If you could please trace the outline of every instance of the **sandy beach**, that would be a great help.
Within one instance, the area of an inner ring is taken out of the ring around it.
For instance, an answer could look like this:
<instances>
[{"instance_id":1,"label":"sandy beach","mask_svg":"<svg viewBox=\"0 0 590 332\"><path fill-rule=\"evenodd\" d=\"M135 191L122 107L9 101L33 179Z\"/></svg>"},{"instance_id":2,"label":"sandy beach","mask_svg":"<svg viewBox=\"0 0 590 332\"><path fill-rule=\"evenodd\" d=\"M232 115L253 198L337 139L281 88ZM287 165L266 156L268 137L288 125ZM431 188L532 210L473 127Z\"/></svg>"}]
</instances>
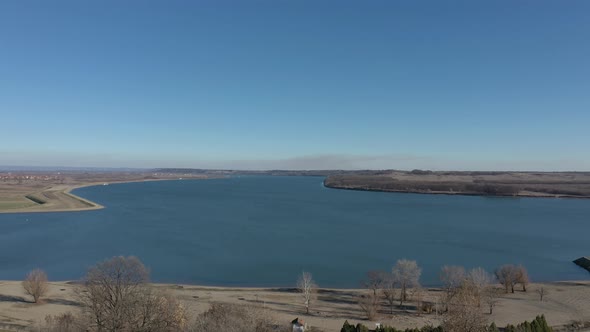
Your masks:
<instances>
[{"instance_id":1,"label":"sandy beach","mask_svg":"<svg viewBox=\"0 0 590 332\"><path fill-rule=\"evenodd\" d=\"M277 322L286 324L297 317L304 319L308 324L323 331L339 331L345 320L355 324L360 322L372 328L376 322L394 326L398 328L417 327L429 324L436 325L440 323L440 316L434 313L419 315L411 311L396 309L393 315L388 313L387 308L383 306L378 318L372 322L364 319L362 312L356 302L356 297L368 290L352 289L320 289L311 307L312 315L306 315L299 294L290 288L253 288L209 287L189 285L155 284L157 288L165 291L181 300L192 317L207 310L212 302L247 304L266 308L268 312ZM562 326L577 322L590 321L590 281L569 281L537 284L531 284L527 293L518 291L514 294L503 294L492 314L488 316L490 322L495 321L499 327L532 319L537 315L544 314L551 325ZM0 281L0 328L9 331L22 331L43 322L46 315L54 315L70 311L75 313L79 308L74 291L75 285L70 282L51 282L48 295L41 304L33 304L23 291L19 281ZM435 300L440 293L440 289L427 289L424 295L425 299ZM542 303L536 290L543 286L547 293ZM410 301L409 306L416 305Z\"/></svg>"}]
</instances>

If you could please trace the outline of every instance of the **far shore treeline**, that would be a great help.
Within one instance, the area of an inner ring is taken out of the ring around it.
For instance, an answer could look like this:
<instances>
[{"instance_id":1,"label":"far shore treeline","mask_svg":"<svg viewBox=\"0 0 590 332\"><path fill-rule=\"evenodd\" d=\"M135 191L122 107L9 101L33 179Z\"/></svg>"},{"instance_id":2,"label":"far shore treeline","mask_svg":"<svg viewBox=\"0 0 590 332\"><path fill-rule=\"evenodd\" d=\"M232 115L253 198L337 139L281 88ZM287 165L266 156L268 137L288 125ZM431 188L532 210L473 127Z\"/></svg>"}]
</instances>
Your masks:
<instances>
[{"instance_id":1,"label":"far shore treeline","mask_svg":"<svg viewBox=\"0 0 590 332\"><path fill-rule=\"evenodd\" d=\"M590 198L590 172L470 172L413 170L408 172L404 171L379 171L351 174L342 174L328 175L324 183L326 187L338 189L365 190L374 191L436 194L450 194L496 196L556 197L573 198Z\"/></svg>"}]
</instances>

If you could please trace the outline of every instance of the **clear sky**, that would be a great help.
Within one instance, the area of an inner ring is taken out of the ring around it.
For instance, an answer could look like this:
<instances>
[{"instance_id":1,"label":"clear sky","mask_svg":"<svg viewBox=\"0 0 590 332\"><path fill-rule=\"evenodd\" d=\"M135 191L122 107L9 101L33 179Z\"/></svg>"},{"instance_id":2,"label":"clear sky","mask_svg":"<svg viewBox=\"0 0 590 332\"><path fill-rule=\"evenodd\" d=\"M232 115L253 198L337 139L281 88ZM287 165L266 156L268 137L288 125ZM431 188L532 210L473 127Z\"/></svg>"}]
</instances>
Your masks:
<instances>
[{"instance_id":1,"label":"clear sky","mask_svg":"<svg viewBox=\"0 0 590 332\"><path fill-rule=\"evenodd\" d=\"M152 1L55 1L0 0L0 165L151 167L186 167L271 169L369 168L485 170L590 170L590 1L441 0L325 1L320 0Z\"/></svg>"}]
</instances>

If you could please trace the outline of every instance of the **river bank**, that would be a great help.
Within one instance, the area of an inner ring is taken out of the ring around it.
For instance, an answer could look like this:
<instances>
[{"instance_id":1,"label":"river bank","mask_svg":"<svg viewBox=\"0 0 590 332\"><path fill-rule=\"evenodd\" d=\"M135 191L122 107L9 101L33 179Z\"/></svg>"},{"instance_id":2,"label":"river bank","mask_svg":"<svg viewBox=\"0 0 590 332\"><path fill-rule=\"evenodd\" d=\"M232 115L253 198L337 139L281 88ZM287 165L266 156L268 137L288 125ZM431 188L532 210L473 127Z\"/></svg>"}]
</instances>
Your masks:
<instances>
[{"instance_id":1,"label":"river bank","mask_svg":"<svg viewBox=\"0 0 590 332\"><path fill-rule=\"evenodd\" d=\"M430 324L435 325L440 324L441 316L435 313L427 314L418 314L412 309L418 302L410 301L404 309L396 308L392 315L384 305L376 320L368 322L357 304L357 297L368 291L359 289L320 289L311 305L312 313L306 316L300 295L293 288L255 288L209 287L193 285L153 284L158 289L164 291L182 301L191 317L207 310L211 303L231 303L264 307L277 322L286 324L295 318L300 317L308 324L323 331L339 331L345 320L355 324L359 322L371 327L378 322L400 328L419 327ZM530 285L527 293L518 291L514 294L502 294L492 314L488 316L490 322L494 320L499 327L533 319L536 315L544 314L552 326L564 326L576 321L581 322L590 321L590 307L587 302L590 297L590 281L569 281L567 282L535 283ZM46 316L80 310L74 290L75 284L67 281L51 282L49 292L43 303L33 304L23 291L19 281L0 281L0 327L10 331L19 331L43 322ZM436 288L424 289L422 299L435 302L442 290ZM542 302L536 291L542 287L546 293Z\"/></svg>"}]
</instances>

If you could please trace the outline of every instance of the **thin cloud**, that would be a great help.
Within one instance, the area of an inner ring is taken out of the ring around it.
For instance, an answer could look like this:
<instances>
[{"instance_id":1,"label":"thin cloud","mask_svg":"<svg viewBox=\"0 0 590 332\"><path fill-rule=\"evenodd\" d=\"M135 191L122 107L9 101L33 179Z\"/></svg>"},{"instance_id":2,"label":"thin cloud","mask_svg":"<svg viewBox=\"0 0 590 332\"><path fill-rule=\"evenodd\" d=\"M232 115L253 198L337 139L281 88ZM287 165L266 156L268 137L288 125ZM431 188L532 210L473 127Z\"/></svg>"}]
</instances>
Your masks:
<instances>
[{"instance_id":1,"label":"thin cloud","mask_svg":"<svg viewBox=\"0 0 590 332\"><path fill-rule=\"evenodd\" d=\"M274 169L297 170L322 170L335 169L348 170L371 169L388 169L395 168L400 169L405 168L420 161L424 162L428 158L409 155L354 155L327 154L323 155L312 155L281 159L236 160L198 163L205 168L237 169L248 170L270 170Z\"/></svg>"}]
</instances>

